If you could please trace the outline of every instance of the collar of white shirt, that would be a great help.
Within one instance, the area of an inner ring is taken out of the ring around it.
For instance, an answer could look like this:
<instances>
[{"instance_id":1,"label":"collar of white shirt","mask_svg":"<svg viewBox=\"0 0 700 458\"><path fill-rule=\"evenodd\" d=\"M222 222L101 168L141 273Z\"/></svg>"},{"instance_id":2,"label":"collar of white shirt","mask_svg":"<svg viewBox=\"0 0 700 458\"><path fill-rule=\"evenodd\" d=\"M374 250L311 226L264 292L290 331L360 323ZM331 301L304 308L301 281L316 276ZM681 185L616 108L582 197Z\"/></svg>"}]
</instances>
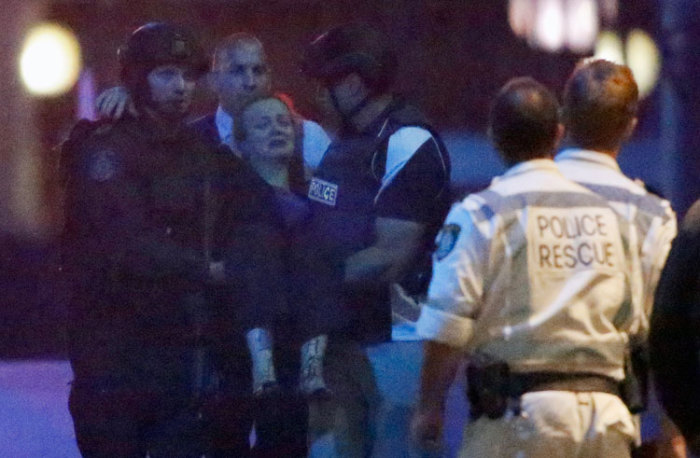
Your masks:
<instances>
[{"instance_id":1,"label":"collar of white shirt","mask_svg":"<svg viewBox=\"0 0 700 458\"><path fill-rule=\"evenodd\" d=\"M229 114L225 112L220 105L217 109L215 116L215 121L217 129L221 142L232 147L234 146L235 142L233 136L233 118Z\"/></svg>"},{"instance_id":2,"label":"collar of white shirt","mask_svg":"<svg viewBox=\"0 0 700 458\"><path fill-rule=\"evenodd\" d=\"M515 175L533 170L549 170L559 172L556 166L552 160L548 158L538 158L521 162L513 166L506 171L502 176L510 176Z\"/></svg>"},{"instance_id":3,"label":"collar of white shirt","mask_svg":"<svg viewBox=\"0 0 700 458\"><path fill-rule=\"evenodd\" d=\"M532 171L545 171L558 174L560 173L553 160L546 158L540 158L536 159L533 159L521 162L511 167L502 175L494 177L491 182L492 185L497 183L501 180Z\"/></svg>"},{"instance_id":4,"label":"collar of white shirt","mask_svg":"<svg viewBox=\"0 0 700 458\"><path fill-rule=\"evenodd\" d=\"M597 165L617 171L621 173L621 170L616 159L607 154L602 153L591 150L573 148L569 148L562 151L556 155L555 160L557 162L569 160L589 162Z\"/></svg>"}]
</instances>

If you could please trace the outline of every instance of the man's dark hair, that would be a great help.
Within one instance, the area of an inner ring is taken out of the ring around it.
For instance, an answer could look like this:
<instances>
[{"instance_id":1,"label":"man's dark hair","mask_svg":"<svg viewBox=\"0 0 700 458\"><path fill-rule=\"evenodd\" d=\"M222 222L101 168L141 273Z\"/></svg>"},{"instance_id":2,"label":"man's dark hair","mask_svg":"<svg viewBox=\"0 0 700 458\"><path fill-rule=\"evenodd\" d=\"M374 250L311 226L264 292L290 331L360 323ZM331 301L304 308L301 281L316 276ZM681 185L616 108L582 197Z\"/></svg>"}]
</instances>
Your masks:
<instances>
[{"instance_id":1,"label":"man's dark hair","mask_svg":"<svg viewBox=\"0 0 700 458\"><path fill-rule=\"evenodd\" d=\"M628 67L604 60L595 60L579 64L566 83L563 99L563 120L569 137L580 147L596 150L613 150L618 149L628 131L629 122L636 116L638 100L638 88L631 71Z\"/></svg>"},{"instance_id":2,"label":"man's dark hair","mask_svg":"<svg viewBox=\"0 0 700 458\"><path fill-rule=\"evenodd\" d=\"M489 130L491 138L497 148L502 154L505 161L510 164L549 155L556 143L559 120L558 115L559 106L555 97L546 87L529 77L513 78L503 86L497 95L491 107L489 122Z\"/></svg>"}]
</instances>

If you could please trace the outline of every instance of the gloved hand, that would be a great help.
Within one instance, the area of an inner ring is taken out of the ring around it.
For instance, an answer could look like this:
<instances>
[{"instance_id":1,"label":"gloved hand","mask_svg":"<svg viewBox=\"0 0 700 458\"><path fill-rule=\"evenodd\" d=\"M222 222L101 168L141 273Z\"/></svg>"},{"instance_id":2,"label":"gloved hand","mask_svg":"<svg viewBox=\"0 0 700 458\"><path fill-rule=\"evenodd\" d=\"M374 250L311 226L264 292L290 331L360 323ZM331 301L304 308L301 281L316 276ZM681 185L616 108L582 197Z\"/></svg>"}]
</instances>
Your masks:
<instances>
[{"instance_id":1,"label":"gloved hand","mask_svg":"<svg viewBox=\"0 0 700 458\"><path fill-rule=\"evenodd\" d=\"M262 328L255 328L246 333L246 338L252 361L252 366L253 392L255 396L262 396L271 391L278 391L278 386L275 373L272 348L273 344L272 337L268 331Z\"/></svg>"},{"instance_id":2,"label":"gloved hand","mask_svg":"<svg viewBox=\"0 0 700 458\"><path fill-rule=\"evenodd\" d=\"M325 383L323 376L323 367L324 357L327 345L327 335L319 335L305 342L301 348L301 362L300 385L300 390L305 397L329 397L331 394Z\"/></svg>"},{"instance_id":3,"label":"gloved hand","mask_svg":"<svg viewBox=\"0 0 700 458\"><path fill-rule=\"evenodd\" d=\"M138 112L126 88L119 86L104 90L98 97L96 101L96 107L101 118L120 119L126 111L133 116L138 116Z\"/></svg>"}]
</instances>

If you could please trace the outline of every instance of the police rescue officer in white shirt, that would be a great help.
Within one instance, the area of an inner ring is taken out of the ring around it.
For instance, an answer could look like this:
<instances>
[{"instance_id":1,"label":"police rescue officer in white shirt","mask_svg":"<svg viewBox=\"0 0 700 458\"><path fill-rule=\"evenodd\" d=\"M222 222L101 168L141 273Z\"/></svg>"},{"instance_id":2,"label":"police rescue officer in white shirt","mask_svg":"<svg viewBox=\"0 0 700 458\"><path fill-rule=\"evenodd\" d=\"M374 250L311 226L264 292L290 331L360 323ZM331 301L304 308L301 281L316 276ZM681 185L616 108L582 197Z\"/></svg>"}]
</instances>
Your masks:
<instances>
[{"instance_id":1,"label":"police rescue officer in white shirt","mask_svg":"<svg viewBox=\"0 0 700 458\"><path fill-rule=\"evenodd\" d=\"M601 196L636 229L637 247L643 275L643 288L635 293L641 295L645 312L637 334L639 338L632 342L633 361L644 370L646 335L657 283L677 230L676 216L668 201L648 192L640 181L627 178L616 161L622 146L632 134L637 124L638 87L629 67L598 59L584 61L576 67L566 84L563 97L562 120L565 126L567 147L556 155L555 161L562 174ZM681 435L656 402L646 402L647 386L647 374L639 373L640 400L632 409L639 413L647 406L647 412L642 417L642 434L646 449L653 444L663 456L685 457L685 446Z\"/></svg>"},{"instance_id":2,"label":"police rescue officer in white shirt","mask_svg":"<svg viewBox=\"0 0 700 458\"><path fill-rule=\"evenodd\" d=\"M227 36L218 43L213 54L212 70L209 76L210 87L216 93L219 103L216 111L192 122L196 129L228 146L240 156L233 131L234 117L249 100L271 93L271 69L262 42L251 34L240 32ZM317 166L330 143L330 139L321 126L310 120L303 120L302 131L299 140L306 168L312 172ZM97 100L98 109L101 115L107 117L119 118L125 110L133 111L133 105L123 87L115 87L103 92Z\"/></svg>"},{"instance_id":3,"label":"police rescue officer in white shirt","mask_svg":"<svg viewBox=\"0 0 700 458\"><path fill-rule=\"evenodd\" d=\"M426 449L439 448L446 394L463 357L468 354L467 372L471 419L465 427L460 457L629 457L635 432L630 412L618 395L629 331L637 325L643 308L631 293L641 279L638 262L628 248L633 232L603 198L563 177L552 158L563 129L559 123L557 100L545 87L528 77L510 80L497 95L490 113L490 136L509 169L483 192L471 195L452 208L439 235L430 288L417 327L427 341L418 410L412 422L413 439Z\"/></svg>"}]
</instances>

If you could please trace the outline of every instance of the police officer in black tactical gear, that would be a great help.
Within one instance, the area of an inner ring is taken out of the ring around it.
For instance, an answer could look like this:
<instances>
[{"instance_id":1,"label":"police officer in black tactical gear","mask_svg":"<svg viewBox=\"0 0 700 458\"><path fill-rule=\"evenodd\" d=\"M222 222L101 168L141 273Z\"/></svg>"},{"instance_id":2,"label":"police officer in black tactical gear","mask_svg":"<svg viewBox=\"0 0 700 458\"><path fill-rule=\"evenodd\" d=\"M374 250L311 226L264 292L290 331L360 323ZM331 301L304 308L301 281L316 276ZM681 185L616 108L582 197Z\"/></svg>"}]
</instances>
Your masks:
<instances>
[{"instance_id":1,"label":"police officer in black tactical gear","mask_svg":"<svg viewBox=\"0 0 700 458\"><path fill-rule=\"evenodd\" d=\"M275 204L256 174L234 156L223 152L184 125L196 80L208 67L202 51L187 29L167 23L148 23L135 31L120 52L121 76L140 114L105 123L79 122L62 149L62 169L66 192L63 244L64 269L71 282L73 292L69 307L69 351L74 375L69 402L80 452L87 457L153 457L248 456L248 432L234 427L248 404L237 401L253 393L260 395L276 386L270 325L284 306L284 296L275 279L280 276L278 237L264 210ZM214 404L207 402L207 362L212 359L227 381Z\"/></svg>"},{"instance_id":2,"label":"police officer in black tactical gear","mask_svg":"<svg viewBox=\"0 0 700 458\"><path fill-rule=\"evenodd\" d=\"M311 181L308 195L312 205L311 236L315 238L315 246L326 253L331 263L342 270L344 279L342 300L338 305L350 316L342 330L329 336L324 376L334 397L330 408L334 410L335 457L380 456L384 458L408 456L408 422L417 385L417 370L406 369L419 365L421 350L420 341L392 341L391 284L404 279L430 247L449 205L449 157L440 139L420 111L391 92L398 60L385 35L367 24L348 24L333 28L313 41L307 48L302 67L304 73L317 82L319 103L326 116L326 122L335 120L338 128L336 138L324 155ZM327 430L322 426L316 427L312 408L312 439ZM375 370L381 370L382 378L375 378Z\"/></svg>"}]
</instances>

